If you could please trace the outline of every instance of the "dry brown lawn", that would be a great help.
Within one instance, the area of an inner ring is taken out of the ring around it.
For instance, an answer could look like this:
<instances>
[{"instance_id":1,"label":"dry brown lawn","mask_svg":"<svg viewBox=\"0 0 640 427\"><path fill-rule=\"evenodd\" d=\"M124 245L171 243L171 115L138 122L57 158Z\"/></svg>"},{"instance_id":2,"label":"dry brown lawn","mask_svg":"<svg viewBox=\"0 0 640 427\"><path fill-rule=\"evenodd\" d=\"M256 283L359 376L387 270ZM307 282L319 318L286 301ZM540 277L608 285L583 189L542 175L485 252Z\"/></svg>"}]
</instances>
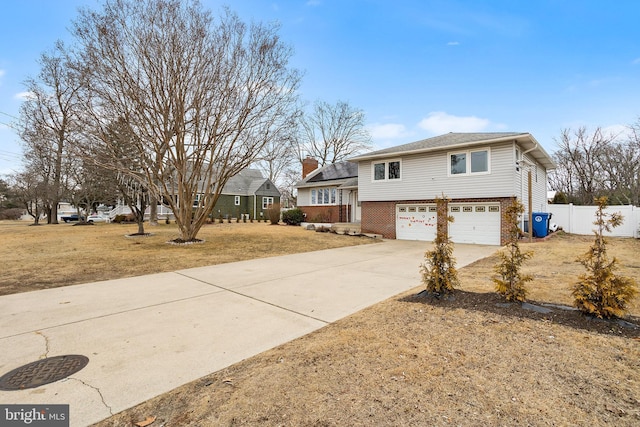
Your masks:
<instances>
[{"instance_id":1,"label":"dry brown lawn","mask_svg":"<svg viewBox=\"0 0 640 427\"><path fill-rule=\"evenodd\" d=\"M152 236L124 237L129 234L137 232L136 224L99 224L82 226L68 224L28 226L29 222L15 221L0 221L0 258L4 266L0 270L0 295L140 275L229 262L354 245L372 243L372 239L306 231L299 227L281 225L275 226L265 223L230 223L205 225L197 236L206 243L181 246L170 245L165 242L178 237L177 227L173 224L144 227Z\"/></svg>"},{"instance_id":2,"label":"dry brown lawn","mask_svg":"<svg viewBox=\"0 0 640 427\"><path fill-rule=\"evenodd\" d=\"M450 300L435 300L418 296L421 287L378 304L306 336L209 375L107 419L100 426L131 426L150 417L157 426L562 426L640 426L640 331L631 324L640 325L638 298L634 302L626 326L610 321L594 320L571 310L557 309L547 315L523 308L518 304L504 304L493 291L490 279L496 255L461 269L462 289ZM583 270L574 258L588 249L591 237L557 235L546 241L522 246L536 250L527 268L536 276L529 296L540 307L542 303L571 304L568 287ZM610 254L620 258L621 272L640 281L640 240L610 239Z\"/></svg>"},{"instance_id":3,"label":"dry brown lawn","mask_svg":"<svg viewBox=\"0 0 640 427\"><path fill-rule=\"evenodd\" d=\"M555 308L545 314L523 308L520 304L504 304L493 291L491 280L496 255L460 269L461 288L452 299L439 300L418 296L421 286L359 312L304 337L275 348L173 390L101 422L100 426L131 426L152 416L154 426L479 426L640 426L640 328L640 298L634 300L625 324L588 318L570 310ZM29 227L0 224L5 270L1 273L0 288L4 293L181 268L293 251L362 243L367 240L304 231L291 227L272 227L265 224L226 224L207 227L201 235L208 243L188 247L171 247L163 243L175 236L175 228L162 226L150 229L156 236L142 239L126 239L122 235L135 231L133 226L101 225L90 227L53 226ZM525 269L535 275L528 299L539 307L544 304L571 305L569 286L583 270L574 258L588 249L592 237L556 234L550 240L522 245L536 253ZM609 253L620 259L620 273L640 280L640 239L610 239ZM78 244L78 235L87 242Z\"/></svg>"}]
</instances>

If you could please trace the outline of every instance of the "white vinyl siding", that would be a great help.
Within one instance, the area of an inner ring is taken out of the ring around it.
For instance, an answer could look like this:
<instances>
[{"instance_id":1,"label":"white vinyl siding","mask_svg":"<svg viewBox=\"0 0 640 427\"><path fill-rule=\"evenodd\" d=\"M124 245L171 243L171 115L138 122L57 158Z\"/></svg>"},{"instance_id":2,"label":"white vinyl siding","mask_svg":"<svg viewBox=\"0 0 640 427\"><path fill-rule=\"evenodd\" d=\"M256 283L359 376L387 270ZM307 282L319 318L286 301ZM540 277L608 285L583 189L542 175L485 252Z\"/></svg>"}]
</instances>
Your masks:
<instances>
[{"instance_id":1,"label":"white vinyl siding","mask_svg":"<svg viewBox=\"0 0 640 427\"><path fill-rule=\"evenodd\" d=\"M547 198L547 173L543 166L537 163L535 159L524 153L524 160L522 157L523 150L516 145L514 148L514 169L516 172L513 187L513 194L519 198L525 208L524 216L528 218L528 171L531 170L532 174L532 212L546 212ZM515 150L517 150L521 160L525 161L515 166L516 156Z\"/></svg>"},{"instance_id":2,"label":"white vinyl siding","mask_svg":"<svg viewBox=\"0 0 640 427\"><path fill-rule=\"evenodd\" d=\"M361 201L416 200L432 199L443 194L450 198L470 198L509 197L519 194L514 191L514 181L517 175L514 163L514 143L508 142L491 146L489 158L489 173L470 174L458 176L449 176L450 160L448 154L454 151L446 150L407 156L402 158L401 168L402 180L388 180L382 185L369 179L359 179L359 196ZM359 175L363 177L373 177L372 164L396 159L385 160L363 161L359 163Z\"/></svg>"}]
</instances>

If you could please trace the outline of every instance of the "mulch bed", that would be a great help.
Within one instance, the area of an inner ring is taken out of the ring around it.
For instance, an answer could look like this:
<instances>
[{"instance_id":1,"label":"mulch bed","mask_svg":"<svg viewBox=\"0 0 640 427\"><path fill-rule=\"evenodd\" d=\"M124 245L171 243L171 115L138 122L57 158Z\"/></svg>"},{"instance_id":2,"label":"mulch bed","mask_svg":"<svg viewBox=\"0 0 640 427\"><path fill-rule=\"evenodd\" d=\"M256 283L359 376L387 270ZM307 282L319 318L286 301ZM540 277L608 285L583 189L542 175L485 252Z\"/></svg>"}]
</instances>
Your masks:
<instances>
[{"instance_id":1,"label":"mulch bed","mask_svg":"<svg viewBox=\"0 0 640 427\"><path fill-rule=\"evenodd\" d=\"M640 339L640 318L635 316L628 316L623 319L600 319L596 317L587 315L569 306L547 304L543 302L529 301L527 303L507 302L497 293L481 293L456 290L454 294L439 298L425 291L402 298L402 301L424 304L446 308L457 308L514 317L545 321L588 331L625 337Z\"/></svg>"}]
</instances>

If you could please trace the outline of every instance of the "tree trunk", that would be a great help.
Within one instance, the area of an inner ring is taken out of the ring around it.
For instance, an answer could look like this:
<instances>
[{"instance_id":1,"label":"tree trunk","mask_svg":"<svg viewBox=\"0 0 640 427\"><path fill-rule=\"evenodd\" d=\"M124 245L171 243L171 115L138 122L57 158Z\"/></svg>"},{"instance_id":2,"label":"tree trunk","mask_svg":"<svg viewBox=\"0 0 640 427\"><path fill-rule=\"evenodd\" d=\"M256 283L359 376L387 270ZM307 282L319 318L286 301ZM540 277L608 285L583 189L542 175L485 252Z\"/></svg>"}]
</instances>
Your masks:
<instances>
[{"instance_id":1,"label":"tree trunk","mask_svg":"<svg viewBox=\"0 0 640 427\"><path fill-rule=\"evenodd\" d=\"M157 226L158 224L158 210L157 212L158 201L156 197L152 195L151 197L150 195L150 202L149 208L150 206L150 212L149 225L152 226Z\"/></svg>"},{"instance_id":2,"label":"tree trunk","mask_svg":"<svg viewBox=\"0 0 640 427\"><path fill-rule=\"evenodd\" d=\"M47 217L47 223L50 224L54 224L53 219L53 209L49 206L45 209L45 213ZM57 218L57 209L56 210L56 220ZM55 207L57 208L57 206Z\"/></svg>"},{"instance_id":3,"label":"tree trunk","mask_svg":"<svg viewBox=\"0 0 640 427\"><path fill-rule=\"evenodd\" d=\"M137 234L142 235L145 233L144 228L144 221L138 221L138 230Z\"/></svg>"}]
</instances>

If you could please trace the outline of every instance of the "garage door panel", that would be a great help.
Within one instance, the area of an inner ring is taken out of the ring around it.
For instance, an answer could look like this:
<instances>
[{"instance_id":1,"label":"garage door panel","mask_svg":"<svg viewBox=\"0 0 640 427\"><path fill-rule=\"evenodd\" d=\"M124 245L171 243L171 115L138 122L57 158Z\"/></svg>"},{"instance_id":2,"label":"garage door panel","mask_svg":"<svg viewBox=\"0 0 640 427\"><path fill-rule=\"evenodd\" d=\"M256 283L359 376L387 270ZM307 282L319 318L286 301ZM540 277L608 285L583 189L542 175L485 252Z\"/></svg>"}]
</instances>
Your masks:
<instances>
[{"instance_id":1,"label":"garage door panel","mask_svg":"<svg viewBox=\"0 0 640 427\"><path fill-rule=\"evenodd\" d=\"M437 215L435 211L432 211L431 206L421 205L401 205L396 207L396 238L403 240L420 240L431 241L435 239L437 222Z\"/></svg>"},{"instance_id":2,"label":"garage door panel","mask_svg":"<svg viewBox=\"0 0 640 427\"><path fill-rule=\"evenodd\" d=\"M500 206L496 204L449 204L449 214L454 217L454 222L449 224L449 236L454 243L482 244L500 245ZM396 238L403 240L418 240L431 241L435 240L437 228L437 214L435 205L408 205L396 205Z\"/></svg>"},{"instance_id":3,"label":"garage door panel","mask_svg":"<svg viewBox=\"0 0 640 427\"><path fill-rule=\"evenodd\" d=\"M498 205L475 205L450 205L450 213L454 218L454 222L449 224L449 233L451 240L455 243L484 244L500 245L500 210Z\"/></svg>"}]
</instances>

